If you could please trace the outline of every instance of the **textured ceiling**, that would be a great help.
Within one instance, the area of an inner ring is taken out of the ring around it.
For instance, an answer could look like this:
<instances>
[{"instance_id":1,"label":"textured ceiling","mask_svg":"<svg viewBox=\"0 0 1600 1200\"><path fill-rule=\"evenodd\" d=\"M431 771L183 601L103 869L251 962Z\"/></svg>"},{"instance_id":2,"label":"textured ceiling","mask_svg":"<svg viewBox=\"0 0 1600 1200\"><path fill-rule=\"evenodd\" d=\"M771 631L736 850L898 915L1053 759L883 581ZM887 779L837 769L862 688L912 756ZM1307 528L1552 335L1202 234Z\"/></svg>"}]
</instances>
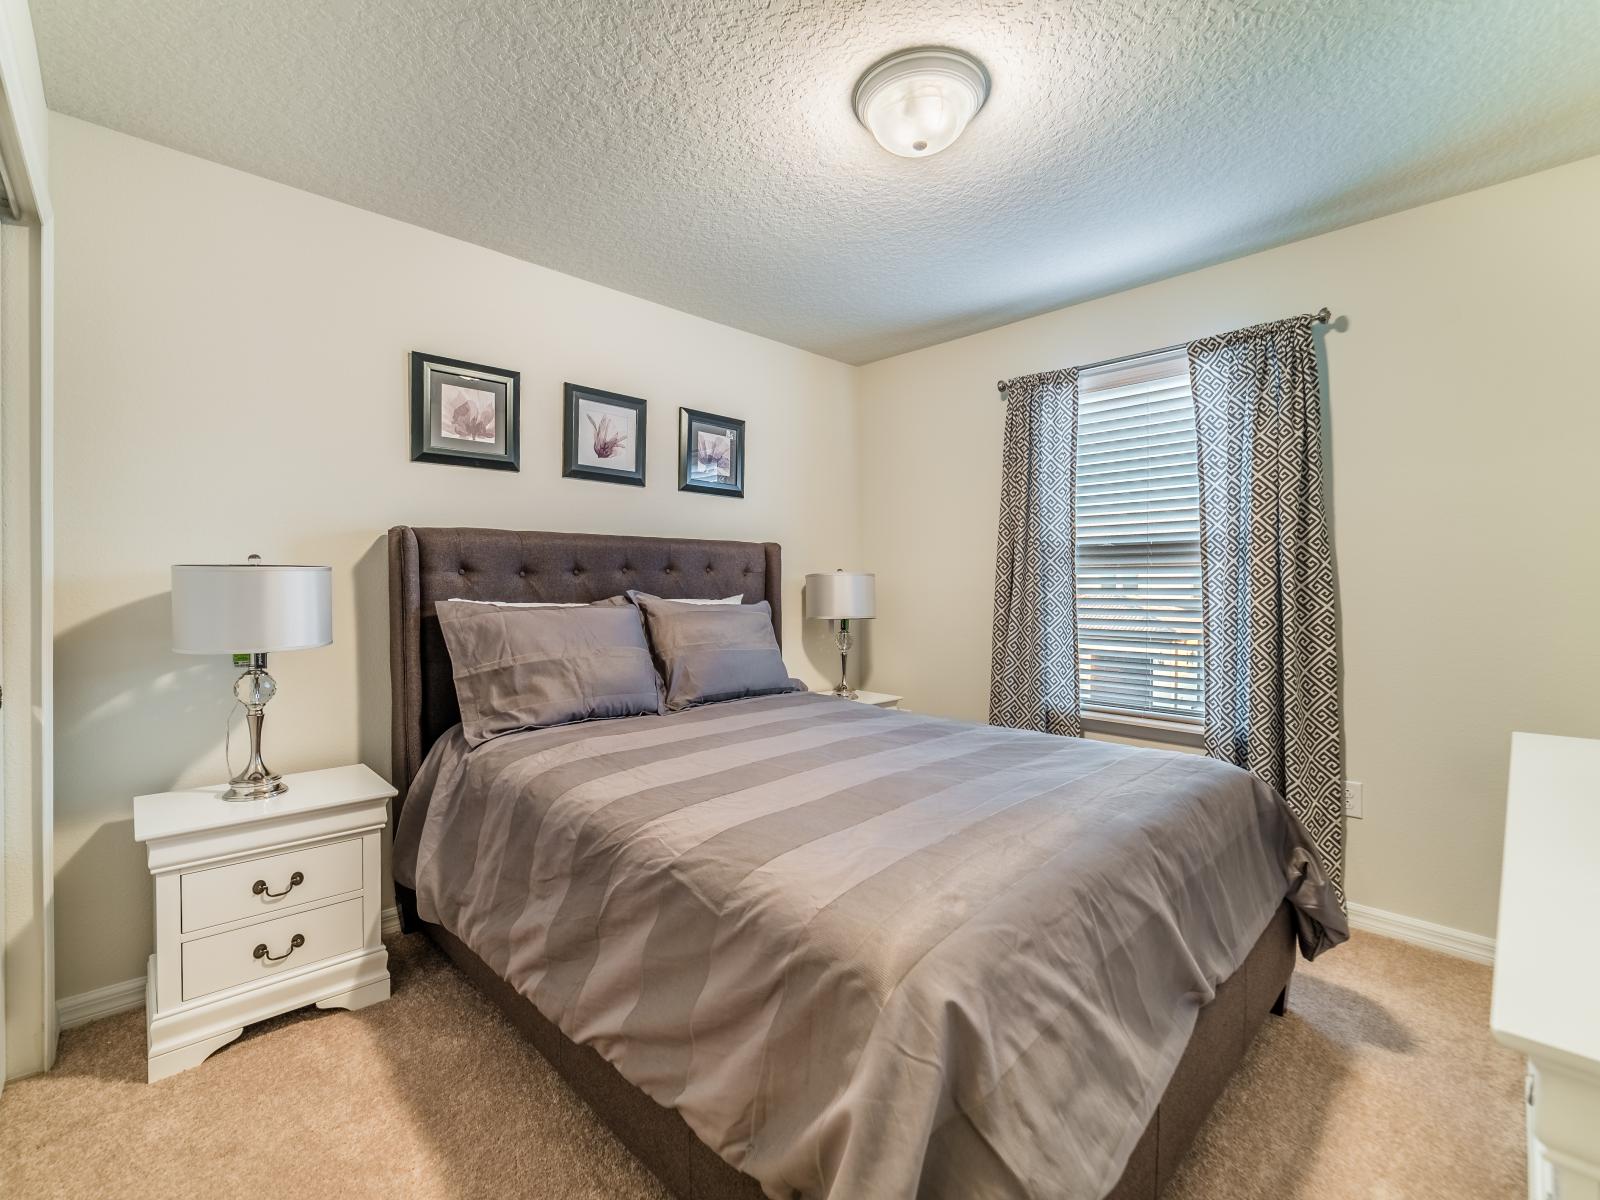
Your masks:
<instances>
[{"instance_id":1,"label":"textured ceiling","mask_svg":"<svg viewBox=\"0 0 1600 1200\"><path fill-rule=\"evenodd\" d=\"M1600 151L1600 2L1594 0L1081 0L1059 4L1015 0L661 0L655 3L488 0L32 0L47 95L51 108L852 363L867 361ZM886 52L930 42L974 52L992 73L993 95L960 142L932 160L902 160L880 150L849 109L856 77Z\"/></svg>"}]
</instances>

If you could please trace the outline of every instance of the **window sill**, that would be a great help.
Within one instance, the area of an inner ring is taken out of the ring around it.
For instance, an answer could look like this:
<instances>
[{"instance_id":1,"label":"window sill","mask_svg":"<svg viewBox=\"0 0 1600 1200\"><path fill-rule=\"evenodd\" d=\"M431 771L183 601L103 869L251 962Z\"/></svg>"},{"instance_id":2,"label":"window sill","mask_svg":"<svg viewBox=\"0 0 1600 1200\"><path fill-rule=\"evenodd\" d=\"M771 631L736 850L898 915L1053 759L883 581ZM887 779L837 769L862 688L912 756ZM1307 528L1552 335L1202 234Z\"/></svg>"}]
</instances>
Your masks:
<instances>
[{"instance_id":1,"label":"window sill","mask_svg":"<svg viewBox=\"0 0 1600 1200\"><path fill-rule=\"evenodd\" d=\"M1102 712L1085 711L1080 718L1085 732L1198 748L1204 748L1204 735L1202 726L1197 723L1189 723Z\"/></svg>"}]
</instances>

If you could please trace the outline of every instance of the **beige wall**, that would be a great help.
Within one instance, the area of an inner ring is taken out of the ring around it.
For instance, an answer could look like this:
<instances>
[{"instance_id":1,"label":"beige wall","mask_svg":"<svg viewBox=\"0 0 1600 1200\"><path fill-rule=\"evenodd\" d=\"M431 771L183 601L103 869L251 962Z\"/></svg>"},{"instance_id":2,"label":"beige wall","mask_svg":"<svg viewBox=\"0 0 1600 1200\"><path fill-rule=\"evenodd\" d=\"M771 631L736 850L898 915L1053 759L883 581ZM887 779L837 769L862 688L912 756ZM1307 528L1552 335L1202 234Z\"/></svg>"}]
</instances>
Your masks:
<instances>
[{"instance_id":1,"label":"beige wall","mask_svg":"<svg viewBox=\"0 0 1600 1200\"><path fill-rule=\"evenodd\" d=\"M802 647L799 589L805 571L855 565L858 551L851 368L488 251L60 116L51 124L54 196L61 234L58 270L57 823L59 994L70 995L142 974L151 943L149 882L130 827L134 794L221 778L231 673L224 663L169 653L168 564L238 559L255 550L269 559L333 563L335 570L334 646L273 659L281 691L268 716L267 761L284 771L362 760L387 773L389 707L384 529L399 522L780 540L785 550L786 654L792 671L819 682L830 663L814 632ZM523 465L517 474L409 462L407 353L413 348L522 371ZM649 400L648 488L643 489L560 478L560 404L565 379ZM748 496L744 501L676 492L677 407L685 404L749 420Z\"/></svg>"},{"instance_id":2,"label":"beige wall","mask_svg":"<svg viewBox=\"0 0 1600 1200\"><path fill-rule=\"evenodd\" d=\"M1600 737L1600 386L1594 365L1600 253L1600 159L1592 159L868 366L861 373L863 564L879 574L880 619L874 623L872 687L905 694L912 707L979 720L985 715L1002 416L995 380L1159 347L1328 304L1342 319L1325 337L1325 370L1330 392L1333 517L1343 617L1348 777L1365 782L1365 819L1351 822L1348 885L1352 901L1482 934L1494 933L1509 737L1513 729Z\"/></svg>"}]
</instances>

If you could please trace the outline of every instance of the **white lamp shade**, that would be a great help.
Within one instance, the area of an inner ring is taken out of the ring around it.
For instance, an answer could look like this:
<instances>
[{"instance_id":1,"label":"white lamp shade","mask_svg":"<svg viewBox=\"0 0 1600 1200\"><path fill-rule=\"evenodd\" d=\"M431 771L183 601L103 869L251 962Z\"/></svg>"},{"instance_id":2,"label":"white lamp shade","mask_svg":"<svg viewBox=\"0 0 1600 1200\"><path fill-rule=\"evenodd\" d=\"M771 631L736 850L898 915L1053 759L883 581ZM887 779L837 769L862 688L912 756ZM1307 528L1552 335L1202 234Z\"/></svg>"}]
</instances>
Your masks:
<instances>
[{"instance_id":1,"label":"white lamp shade","mask_svg":"<svg viewBox=\"0 0 1600 1200\"><path fill-rule=\"evenodd\" d=\"M323 566L257 564L188 564L172 566L172 622L174 651L187 654L267 653L324 646L331 643L331 567Z\"/></svg>"},{"instance_id":2,"label":"white lamp shade","mask_svg":"<svg viewBox=\"0 0 1600 1200\"><path fill-rule=\"evenodd\" d=\"M837 571L830 573L808 574L805 579L804 600L804 612L807 617L818 619L862 619L875 617L875 574Z\"/></svg>"}]
</instances>

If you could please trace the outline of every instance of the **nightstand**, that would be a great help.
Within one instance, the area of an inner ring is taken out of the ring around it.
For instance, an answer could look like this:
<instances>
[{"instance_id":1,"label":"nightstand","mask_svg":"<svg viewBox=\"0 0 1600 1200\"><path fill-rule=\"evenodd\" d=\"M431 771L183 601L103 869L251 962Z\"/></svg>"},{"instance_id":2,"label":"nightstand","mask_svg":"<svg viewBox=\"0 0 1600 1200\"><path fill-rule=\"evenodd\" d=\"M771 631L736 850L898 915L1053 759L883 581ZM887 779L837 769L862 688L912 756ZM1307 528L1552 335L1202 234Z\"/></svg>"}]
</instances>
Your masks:
<instances>
[{"instance_id":1,"label":"nightstand","mask_svg":"<svg viewBox=\"0 0 1600 1200\"><path fill-rule=\"evenodd\" d=\"M245 1025L308 1005L359 1009L389 997L390 979L381 935L380 840L395 789L363 764L284 776L288 791L266 800L238 802L220 800L225 785L137 797L135 801L134 839L145 844L155 890L156 953L149 958L146 997L150 1083L195 1066L239 1035Z\"/></svg>"},{"instance_id":2,"label":"nightstand","mask_svg":"<svg viewBox=\"0 0 1600 1200\"><path fill-rule=\"evenodd\" d=\"M855 702L888 709L898 709L903 698L897 695L858 690ZM830 688L819 693L829 695L833 694Z\"/></svg>"}]
</instances>

